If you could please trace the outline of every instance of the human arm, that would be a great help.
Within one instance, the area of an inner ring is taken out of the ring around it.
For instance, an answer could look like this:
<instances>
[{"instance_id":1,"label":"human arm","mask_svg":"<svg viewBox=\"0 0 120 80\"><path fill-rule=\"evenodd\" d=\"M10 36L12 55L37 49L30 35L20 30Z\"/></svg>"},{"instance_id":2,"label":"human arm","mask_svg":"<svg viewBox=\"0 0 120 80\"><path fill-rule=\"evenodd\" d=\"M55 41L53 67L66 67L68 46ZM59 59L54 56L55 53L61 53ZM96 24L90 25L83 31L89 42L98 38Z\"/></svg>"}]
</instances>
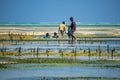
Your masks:
<instances>
[{"instance_id":1,"label":"human arm","mask_svg":"<svg viewBox=\"0 0 120 80\"><path fill-rule=\"evenodd\" d=\"M58 33L60 33L60 26L58 29Z\"/></svg>"}]
</instances>

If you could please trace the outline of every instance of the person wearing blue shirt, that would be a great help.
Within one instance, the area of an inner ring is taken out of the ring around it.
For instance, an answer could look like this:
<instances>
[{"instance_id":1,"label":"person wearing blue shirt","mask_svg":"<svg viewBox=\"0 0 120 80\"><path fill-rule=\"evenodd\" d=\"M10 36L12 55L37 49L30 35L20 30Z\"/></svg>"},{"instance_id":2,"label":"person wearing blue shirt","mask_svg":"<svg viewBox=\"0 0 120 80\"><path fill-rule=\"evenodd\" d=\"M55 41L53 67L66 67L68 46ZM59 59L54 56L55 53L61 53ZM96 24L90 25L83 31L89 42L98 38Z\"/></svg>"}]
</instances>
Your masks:
<instances>
[{"instance_id":1,"label":"person wearing blue shirt","mask_svg":"<svg viewBox=\"0 0 120 80\"><path fill-rule=\"evenodd\" d=\"M72 27L68 26L68 38L71 38L71 32L72 34L71 28Z\"/></svg>"},{"instance_id":2,"label":"person wearing blue shirt","mask_svg":"<svg viewBox=\"0 0 120 80\"><path fill-rule=\"evenodd\" d=\"M50 37L49 33L45 33L47 34L43 37L46 39L50 38Z\"/></svg>"}]
</instances>

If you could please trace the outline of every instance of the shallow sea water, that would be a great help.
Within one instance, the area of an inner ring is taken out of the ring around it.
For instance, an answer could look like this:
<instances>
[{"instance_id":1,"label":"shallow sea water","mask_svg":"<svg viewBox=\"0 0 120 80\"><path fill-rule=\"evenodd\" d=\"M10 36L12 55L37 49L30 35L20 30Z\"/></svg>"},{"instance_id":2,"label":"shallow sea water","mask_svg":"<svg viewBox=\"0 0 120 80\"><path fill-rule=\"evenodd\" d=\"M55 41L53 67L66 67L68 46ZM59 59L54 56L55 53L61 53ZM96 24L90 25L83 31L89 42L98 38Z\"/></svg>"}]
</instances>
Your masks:
<instances>
[{"instance_id":1,"label":"shallow sea water","mask_svg":"<svg viewBox=\"0 0 120 80\"><path fill-rule=\"evenodd\" d=\"M103 68L99 67L102 64L96 65L98 67L92 67L95 65L93 64L82 64L84 65L76 64L13 64L8 66L11 66L11 69L7 70L0 70L0 76L1 80L80 80L78 79L83 80L99 80L97 79L103 80L105 79L110 80L114 79L119 80L120 78L120 69L118 68Z\"/></svg>"}]
</instances>

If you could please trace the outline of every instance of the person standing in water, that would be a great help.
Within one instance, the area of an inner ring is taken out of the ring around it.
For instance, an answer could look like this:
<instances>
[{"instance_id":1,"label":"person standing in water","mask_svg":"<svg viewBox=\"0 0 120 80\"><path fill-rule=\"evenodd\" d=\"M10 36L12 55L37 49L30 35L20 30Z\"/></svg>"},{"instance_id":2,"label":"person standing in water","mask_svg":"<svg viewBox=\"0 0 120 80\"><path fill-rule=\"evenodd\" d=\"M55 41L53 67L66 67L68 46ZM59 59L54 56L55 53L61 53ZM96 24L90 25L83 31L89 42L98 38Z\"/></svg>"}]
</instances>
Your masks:
<instances>
[{"instance_id":1,"label":"person standing in water","mask_svg":"<svg viewBox=\"0 0 120 80\"><path fill-rule=\"evenodd\" d=\"M62 36L63 38L64 36L64 31L66 34L66 30L65 27L66 29L65 22L63 20L62 25L61 23L58 30L58 34L60 32Z\"/></svg>"},{"instance_id":2,"label":"person standing in water","mask_svg":"<svg viewBox=\"0 0 120 80\"><path fill-rule=\"evenodd\" d=\"M75 38L74 33L76 30L76 24L73 17L70 17L71 25L70 24L71 29L71 33L72 41L76 41L76 36Z\"/></svg>"},{"instance_id":3,"label":"person standing in water","mask_svg":"<svg viewBox=\"0 0 120 80\"><path fill-rule=\"evenodd\" d=\"M68 34L67 32L68 36L69 40L71 37L71 32L72 34L71 28L72 27L68 26Z\"/></svg>"}]
</instances>

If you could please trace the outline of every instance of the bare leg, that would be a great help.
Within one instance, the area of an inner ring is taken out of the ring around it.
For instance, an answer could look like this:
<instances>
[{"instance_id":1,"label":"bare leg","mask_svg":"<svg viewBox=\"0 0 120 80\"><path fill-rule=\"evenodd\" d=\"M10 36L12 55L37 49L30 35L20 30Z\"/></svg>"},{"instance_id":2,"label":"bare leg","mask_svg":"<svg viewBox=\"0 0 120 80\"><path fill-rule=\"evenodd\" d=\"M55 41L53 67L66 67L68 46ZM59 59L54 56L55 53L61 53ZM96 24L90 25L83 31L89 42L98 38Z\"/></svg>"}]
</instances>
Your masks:
<instances>
[{"instance_id":1,"label":"bare leg","mask_svg":"<svg viewBox=\"0 0 120 80\"><path fill-rule=\"evenodd\" d=\"M71 35L72 37L72 41L75 41L76 39L76 37L72 34L74 33L73 31Z\"/></svg>"},{"instance_id":2,"label":"bare leg","mask_svg":"<svg viewBox=\"0 0 120 80\"><path fill-rule=\"evenodd\" d=\"M72 37L72 42L74 40L75 42L76 38L73 34Z\"/></svg>"},{"instance_id":3,"label":"bare leg","mask_svg":"<svg viewBox=\"0 0 120 80\"><path fill-rule=\"evenodd\" d=\"M64 36L64 31L61 31L61 34L63 38Z\"/></svg>"}]
</instances>

